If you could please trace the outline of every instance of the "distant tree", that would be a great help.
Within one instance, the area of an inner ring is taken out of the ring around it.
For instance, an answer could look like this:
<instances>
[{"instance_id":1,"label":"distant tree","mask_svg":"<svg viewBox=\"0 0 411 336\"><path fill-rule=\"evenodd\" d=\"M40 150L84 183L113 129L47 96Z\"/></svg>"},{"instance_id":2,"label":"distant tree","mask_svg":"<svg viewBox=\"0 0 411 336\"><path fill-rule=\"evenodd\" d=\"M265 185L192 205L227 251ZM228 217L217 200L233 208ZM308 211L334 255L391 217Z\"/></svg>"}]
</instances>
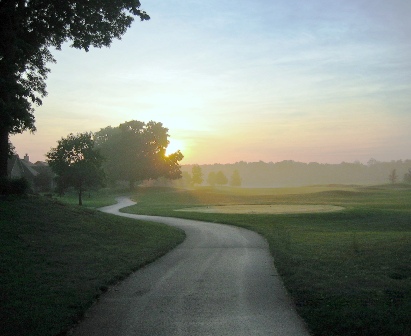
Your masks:
<instances>
[{"instance_id":1,"label":"distant tree","mask_svg":"<svg viewBox=\"0 0 411 336\"><path fill-rule=\"evenodd\" d=\"M70 186L74 187L78 193L78 197L79 205L82 205L82 194L87 188L101 185L104 179L104 174L102 168L103 158L98 150L94 149L94 142L92 138L92 133L85 133L75 134L70 134L65 138L60 139L56 148L52 148L46 155L48 164L57 176L57 183L58 187L61 191Z\"/></svg>"},{"instance_id":2,"label":"distant tree","mask_svg":"<svg viewBox=\"0 0 411 336\"><path fill-rule=\"evenodd\" d=\"M393 184L395 184L397 182L398 176L396 170L397 169L393 169L389 175L389 181Z\"/></svg>"},{"instance_id":3,"label":"distant tree","mask_svg":"<svg viewBox=\"0 0 411 336\"><path fill-rule=\"evenodd\" d=\"M197 184L201 185L203 182L203 175L201 167L198 165L194 165L192 168L192 183L193 185Z\"/></svg>"},{"instance_id":4,"label":"distant tree","mask_svg":"<svg viewBox=\"0 0 411 336\"><path fill-rule=\"evenodd\" d=\"M219 185L226 185L228 182L228 180L225 174L224 174L221 170L216 173L216 184Z\"/></svg>"},{"instance_id":5,"label":"distant tree","mask_svg":"<svg viewBox=\"0 0 411 336\"><path fill-rule=\"evenodd\" d=\"M101 151L106 160L104 164L104 168L109 179L113 181L128 181L132 191L136 182L141 182L148 179L156 179L160 177L164 177L170 179L177 179L181 177L181 168L179 163L183 158L182 152L178 151L169 155L165 154L169 143L168 138L168 129L163 127L162 123L151 121L147 123L135 120L133 120L119 125L118 127L106 127L95 134L96 145Z\"/></svg>"},{"instance_id":6,"label":"distant tree","mask_svg":"<svg viewBox=\"0 0 411 336\"><path fill-rule=\"evenodd\" d=\"M42 105L42 98L47 95L45 81L50 70L46 64L56 62L49 48L60 50L64 42L72 42L71 47L88 51L90 47L109 47L113 39L120 39L133 22L134 16L147 21L149 16L139 9L140 4L139 0L110 0L88 1L84 0L70 1L53 0L41 1L18 0L20 1L0 0L0 7L0 177L7 176L8 135L20 133L26 130L35 131L34 106Z\"/></svg>"},{"instance_id":7,"label":"distant tree","mask_svg":"<svg viewBox=\"0 0 411 336\"><path fill-rule=\"evenodd\" d=\"M190 173L185 171L183 172L182 173L182 177L183 187L191 187L192 183L192 177Z\"/></svg>"},{"instance_id":8,"label":"distant tree","mask_svg":"<svg viewBox=\"0 0 411 336\"><path fill-rule=\"evenodd\" d=\"M367 162L368 167L369 166L377 165L379 163L376 159L372 158Z\"/></svg>"},{"instance_id":9,"label":"distant tree","mask_svg":"<svg viewBox=\"0 0 411 336\"><path fill-rule=\"evenodd\" d=\"M411 184L411 168L409 168L407 173L404 174L404 178L403 179L404 183L406 183Z\"/></svg>"},{"instance_id":10,"label":"distant tree","mask_svg":"<svg viewBox=\"0 0 411 336\"><path fill-rule=\"evenodd\" d=\"M238 171L239 170L234 170L234 171L230 179L230 186L237 187L241 186L242 182L242 180Z\"/></svg>"},{"instance_id":11,"label":"distant tree","mask_svg":"<svg viewBox=\"0 0 411 336\"><path fill-rule=\"evenodd\" d=\"M214 187L216 184L216 174L215 172L211 172L208 174L207 181L207 182L209 185Z\"/></svg>"}]
</instances>

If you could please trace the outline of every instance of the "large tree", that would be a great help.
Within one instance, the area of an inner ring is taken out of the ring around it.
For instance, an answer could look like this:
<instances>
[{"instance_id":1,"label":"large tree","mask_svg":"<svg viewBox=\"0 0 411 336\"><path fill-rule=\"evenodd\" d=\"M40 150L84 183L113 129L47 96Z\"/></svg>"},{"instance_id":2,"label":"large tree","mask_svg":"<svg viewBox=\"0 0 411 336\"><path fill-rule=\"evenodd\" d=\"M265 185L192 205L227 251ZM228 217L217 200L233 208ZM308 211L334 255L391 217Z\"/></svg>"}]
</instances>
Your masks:
<instances>
[{"instance_id":1,"label":"large tree","mask_svg":"<svg viewBox=\"0 0 411 336\"><path fill-rule=\"evenodd\" d=\"M84 191L88 188L101 185L104 179L104 173L102 167L103 158L99 151L94 146L94 142L92 133L85 133L75 134L70 134L65 138L60 139L56 148L53 148L46 154L48 163L53 171L57 176L57 184L59 189L63 190L68 187L73 187L78 191L79 205L82 205L82 196Z\"/></svg>"},{"instance_id":2,"label":"large tree","mask_svg":"<svg viewBox=\"0 0 411 336\"><path fill-rule=\"evenodd\" d=\"M49 48L60 50L63 43L70 42L72 47L88 51L90 46L97 47L109 46L114 38L120 39L132 22L134 15L142 20L148 20L149 16L139 9L140 5L139 0L12 0L0 0L0 177L7 177L7 160L9 152L9 135L22 132L26 130L35 131L34 106L42 105L42 99L47 94L45 81L49 72L46 63L55 62Z\"/></svg>"},{"instance_id":3,"label":"large tree","mask_svg":"<svg viewBox=\"0 0 411 336\"><path fill-rule=\"evenodd\" d=\"M132 190L136 182L140 182L147 179L156 179L160 177L164 177L170 179L177 179L181 177L181 172L179 163L183 158L182 152L178 151L166 156L166 150L169 143L168 136L168 129L163 127L162 123L151 121L147 123L134 120L119 125L118 127L107 127L94 134L97 148L99 148L106 159L104 166L108 178L113 181L128 181Z\"/></svg>"}]
</instances>

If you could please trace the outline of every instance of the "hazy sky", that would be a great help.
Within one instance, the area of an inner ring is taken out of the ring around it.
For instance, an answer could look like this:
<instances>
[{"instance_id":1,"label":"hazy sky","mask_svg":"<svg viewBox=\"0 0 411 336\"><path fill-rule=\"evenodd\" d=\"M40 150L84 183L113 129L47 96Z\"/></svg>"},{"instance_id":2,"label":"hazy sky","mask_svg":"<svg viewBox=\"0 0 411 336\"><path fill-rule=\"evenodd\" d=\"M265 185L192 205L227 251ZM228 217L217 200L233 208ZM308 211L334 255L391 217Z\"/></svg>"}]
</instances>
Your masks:
<instances>
[{"instance_id":1,"label":"hazy sky","mask_svg":"<svg viewBox=\"0 0 411 336\"><path fill-rule=\"evenodd\" d=\"M312 161L334 163L360 161L365 163L371 158L383 161L411 158L411 1L407 0L224 0L166 0L142 0L142 9L149 13L151 20L146 22L135 21L121 41L115 41L110 48L92 50L87 53L67 47L54 53L58 63L51 65L51 73L47 81L49 95L44 100L43 106L36 109L37 133L15 136L11 139L21 157L28 152L32 161L45 160L44 154L62 137L72 132L96 131L109 125L115 126L132 119L162 122L169 130L173 146L178 145L185 156L183 163L233 163L239 161L274 161L291 160L307 162Z\"/></svg>"}]
</instances>

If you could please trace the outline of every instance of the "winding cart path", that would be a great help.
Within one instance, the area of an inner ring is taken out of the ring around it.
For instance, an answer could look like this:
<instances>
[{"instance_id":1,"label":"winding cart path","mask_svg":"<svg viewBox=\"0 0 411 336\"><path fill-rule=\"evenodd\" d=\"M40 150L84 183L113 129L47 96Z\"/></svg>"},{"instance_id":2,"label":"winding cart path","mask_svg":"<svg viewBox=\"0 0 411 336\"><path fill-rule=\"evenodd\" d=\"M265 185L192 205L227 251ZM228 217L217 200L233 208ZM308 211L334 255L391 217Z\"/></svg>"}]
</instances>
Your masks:
<instances>
[{"instance_id":1,"label":"winding cart path","mask_svg":"<svg viewBox=\"0 0 411 336\"><path fill-rule=\"evenodd\" d=\"M119 209L136 203L126 198L118 198L118 204L100 209L105 212L136 219L160 222L183 229L187 236L186 240L176 248L153 263L139 270L101 297L98 303L89 310L83 322L79 324L73 332L74 336L131 336L214 335L252 336L263 335L303 336L309 334L300 318L295 311L276 271L266 241L256 233L240 228L219 224L173 218L136 215L120 213Z\"/></svg>"}]
</instances>

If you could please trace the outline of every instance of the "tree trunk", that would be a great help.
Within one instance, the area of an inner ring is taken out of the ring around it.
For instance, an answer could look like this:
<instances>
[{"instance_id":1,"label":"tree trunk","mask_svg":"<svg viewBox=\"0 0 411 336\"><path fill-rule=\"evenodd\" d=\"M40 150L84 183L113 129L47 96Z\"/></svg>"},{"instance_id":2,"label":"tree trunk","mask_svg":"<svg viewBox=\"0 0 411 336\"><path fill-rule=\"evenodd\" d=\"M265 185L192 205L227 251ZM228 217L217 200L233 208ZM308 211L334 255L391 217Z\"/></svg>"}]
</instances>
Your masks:
<instances>
[{"instance_id":1,"label":"tree trunk","mask_svg":"<svg viewBox=\"0 0 411 336\"><path fill-rule=\"evenodd\" d=\"M83 205L82 200L82 188L80 187L78 192L79 198L79 206L82 206Z\"/></svg>"},{"instance_id":2,"label":"tree trunk","mask_svg":"<svg viewBox=\"0 0 411 336\"><path fill-rule=\"evenodd\" d=\"M1 178L7 177L7 164L9 151L9 147L8 143L9 135L8 130L5 128L0 128L0 178Z\"/></svg>"}]
</instances>

